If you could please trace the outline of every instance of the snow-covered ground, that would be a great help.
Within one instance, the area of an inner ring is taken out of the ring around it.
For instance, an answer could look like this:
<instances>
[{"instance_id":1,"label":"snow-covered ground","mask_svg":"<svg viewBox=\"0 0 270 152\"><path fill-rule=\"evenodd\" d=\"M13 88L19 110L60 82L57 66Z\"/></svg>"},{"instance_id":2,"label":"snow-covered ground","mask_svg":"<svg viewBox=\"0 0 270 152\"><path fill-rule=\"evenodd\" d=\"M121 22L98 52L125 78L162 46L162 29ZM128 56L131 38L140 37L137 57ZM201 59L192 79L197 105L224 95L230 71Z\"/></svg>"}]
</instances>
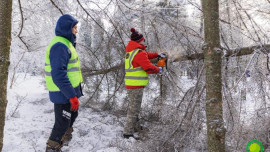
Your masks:
<instances>
[{"instance_id":1,"label":"snow-covered ground","mask_svg":"<svg viewBox=\"0 0 270 152\"><path fill-rule=\"evenodd\" d=\"M17 74L18 77L12 88L13 89L8 89L8 101L4 134L4 144L2 152L38 152L45 151L46 142L50 134L54 122L53 103L49 102L48 93L45 88L44 78L41 76L33 76L21 74ZM133 145L136 141L132 139L127 140L122 138L121 133L123 128L124 118L119 118L113 115L111 115L105 112L97 112L91 109L81 107L79 110L79 115L74 125L74 129L73 138L68 147L66 146L61 149L65 152L115 152L126 151L117 146L118 143L124 143ZM84 100L82 96L81 100Z\"/></svg>"},{"instance_id":2,"label":"snow-covered ground","mask_svg":"<svg viewBox=\"0 0 270 152\"><path fill-rule=\"evenodd\" d=\"M12 89L8 88L8 102L6 113L6 118L4 134L4 143L2 152L44 152L45 150L46 142L50 134L54 121L53 103L50 102L48 96L48 92L45 88L44 76L32 76L29 74L20 73L16 75L16 79ZM125 122L125 117L118 117L103 111L100 112L90 108L80 107L79 111L79 115L74 125L74 129L73 138L69 145L62 148L63 152L135 152L138 146L145 145L144 141L137 141L132 138L127 140L122 138L123 125ZM247 94L247 101L243 102L242 108L249 112L245 116L240 118L246 121L251 119L247 116L251 116L255 111L254 110L258 108L251 94ZM188 79L186 76L181 79L183 86L181 87L186 90L196 83ZM85 102L87 98L83 96L80 101ZM142 146L140 151L145 151ZM190 149L182 151L191 151ZM246 83L250 83L249 79ZM8 87L11 85L9 81Z\"/></svg>"}]
</instances>

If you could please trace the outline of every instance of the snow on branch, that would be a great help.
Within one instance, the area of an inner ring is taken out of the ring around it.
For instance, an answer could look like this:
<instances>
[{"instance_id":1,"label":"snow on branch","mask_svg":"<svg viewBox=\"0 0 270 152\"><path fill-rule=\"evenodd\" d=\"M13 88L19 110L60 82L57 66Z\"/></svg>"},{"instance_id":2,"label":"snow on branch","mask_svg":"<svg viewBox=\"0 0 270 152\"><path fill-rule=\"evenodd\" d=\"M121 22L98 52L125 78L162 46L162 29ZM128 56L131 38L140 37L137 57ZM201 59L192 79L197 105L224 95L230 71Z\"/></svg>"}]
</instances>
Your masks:
<instances>
[{"instance_id":1,"label":"snow on branch","mask_svg":"<svg viewBox=\"0 0 270 152\"><path fill-rule=\"evenodd\" d=\"M252 54L256 49L263 49L261 50L265 53L269 53L270 52L269 47L270 49L270 44L265 44L267 45L258 45L247 47L238 48L229 50L227 50L223 48L226 52L225 57L241 56L246 55ZM199 54L183 55L175 55L173 59L172 58L172 62L177 62L189 60L202 59L204 59L204 54L202 53L197 53Z\"/></svg>"},{"instance_id":2,"label":"snow on branch","mask_svg":"<svg viewBox=\"0 0 270 152\"><path fill-rule=\"evenodd\" d=\"M267 45L258 45L247 47L238 48L229 50L223 49L226 53L225 55L224 53L224 57L230 57L247 55L251 54L256 50L260 49L261 51L265 53L269 53L270 51L270 44L265 44ZM177 62L190 60L194 60L199 59L199 60L204 59L204 57L203 53L197 53L199 54L183 55L174 55L174 57L172 57L171 62ZM121 63L117 65L109 68L107 69L103 69L97 70L94 72L85 74L88 76L91 76L103 74L106 74L110 72L118 70L121 68L125 69L124 68L124 63ZM85 70L84 72L86 72Z\"/></svg>"},{"instance_id":3,"label":"snow on branch","mask_svg":"<svg viewBox=\"0 0 270 152\"><path fill-rule=\"evenodd\" d=\"M85 72L87 76L91 76L103 74L106 74L113 71L119 70L120 68L124 69L124 63L121 63L117 65L109 68L108 69L104 69L96 70L96 71L91 73L87 73L88 71L89 70L84 71L83 69L84 74Z\"/></svg>"}]
</instances>

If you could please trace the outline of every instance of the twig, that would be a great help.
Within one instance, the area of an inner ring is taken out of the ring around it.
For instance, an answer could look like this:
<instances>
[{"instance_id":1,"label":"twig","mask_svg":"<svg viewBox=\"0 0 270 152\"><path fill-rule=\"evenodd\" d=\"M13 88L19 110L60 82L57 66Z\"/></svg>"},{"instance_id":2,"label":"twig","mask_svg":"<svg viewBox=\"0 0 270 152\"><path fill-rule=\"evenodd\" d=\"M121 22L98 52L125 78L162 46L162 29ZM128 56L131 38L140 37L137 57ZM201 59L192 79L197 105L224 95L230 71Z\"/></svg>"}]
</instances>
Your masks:
<instances>
[{"instance_id":1,"label":"twig","mask_svg":"<svg viewBox=\"0 0 270 152\"><path fill-rule=\"evenodd\" d=\"M108 35L109 35L107 31L93 18L90 14L82 5L79 0L77 0L78 3L83 10L95 23Z\"/></svg>"},{"instance_id":2,"label":"twig","mask_svg":"<svg viewBox=\"0 0 270 152\"><path fill-rule=\"evenodd\" d=\"M21 17L21 27L19 32L17 36L21 41L23 43L27 50L29 50L29 49L26 43L22 38L21 36L22 30L24 26L24 18L21 4L21 0L18 0L19 6ZM10 85L10 87L11 89L14 83L16 72L16 70L18 66L24 57L24 56L27 51L24 51L22 55L17 63L14 67L13 69L14 73L13 73Z\"/></svg>"},{"instance_id":3,"label":"twig","mask_svg":"<svg viewBox=\"0 0 270 152\"><path fill-rule=\"evenodd\" d=\"M188 105L185 113L182 119L179 123L176 128L167 138L162 144L163 147L166 143L167 143L169 139L173 137L175 134L180 128L181 127L184 120L187 116L189 107L190 107L191 103L192 102L189 102L189 105ZM195 92L198 85L201 77L204 70L204 64L200 72L200 74L194 89L192 94L193 95L194 95L194 91ZM191 97L190 101L191 101L193 96L192 96Z\"/></svg>"},{"instance_id":4,"label":"twig","mask_svg":"<svg viewBox=\"0 0 270 152\"><path fill-rule=\"evenodd\" d=\"M257 53L258 52L254 52L251 58L244 71L241 76L238 80L236 84L230 89L229 90L230 93L236 86L238 86L239 83L246 73L246 71L249 67L254 58Z\"/></svg>"},{"instance_id":5,"label":"twig","mask_svg":"<svg viewBox=\"0 0 270 152\"><path fill-rule=\"evenodd\" d=\"M27 96L27 94L24 96L22 96L16 95L16 100L18 101L16 105L14 110L13 111L10 115L10 117L14 117L15 114L20 106L22 102L23 101L24 101Z\"/></svg>"},{"instance_id":6,"label":"twig","mask_svg":"<svg viewBox=\"0 0 270 152\"><path fill-rule=\"evenodd\" d=\"M88 100L89 101L85 102L86 103L82 106L86 106L91 100L94 96L94 95L98 89L101 84L102 81L105 75L106 74L104 74L101 79L99 83L96 87L95 90L92 95Z\"/></svg>"},{"instance_id":7,"label":"twig","mask_svg":"<svg viewBox=\"0 0 270 152\"><path fill-rule=\"evenodd\" d=\"M53 5L57 8L62 15L63 15L63 11L55 4L53 0L50 0Z\"/></svg>"}]
</instances>

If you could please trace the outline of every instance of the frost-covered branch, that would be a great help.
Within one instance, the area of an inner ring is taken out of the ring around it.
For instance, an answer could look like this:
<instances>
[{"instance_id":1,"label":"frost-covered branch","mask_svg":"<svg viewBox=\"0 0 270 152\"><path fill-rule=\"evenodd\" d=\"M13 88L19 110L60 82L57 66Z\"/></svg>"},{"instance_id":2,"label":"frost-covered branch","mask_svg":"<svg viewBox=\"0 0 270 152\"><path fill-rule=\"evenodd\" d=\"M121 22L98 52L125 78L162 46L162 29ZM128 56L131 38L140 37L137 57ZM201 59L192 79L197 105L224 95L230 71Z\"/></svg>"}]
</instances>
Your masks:
<instances>
[{"instance_id":1,"label":"frost-covered branch","mask_svg":"<svg viewBox=\"0 0 270 152\"><path fill-rule=\"evenodd\" d=\"M238 48L229 50L224 49L227 51L225 57L241 56L246 55L252 54L256 49L264 49L265 54L266 53L270 53L270 44L265 44L267 45L258 45L247 47ZM204 59L204 57L203 53L197 53L199 54L183 55L175 55L173 59L172 58L172 62L177 62L189 60L202 59Z\"/></svg>"},{"instance_id":2,"label":"frost-covered branch","mask_svg":"<svg viewBox=\"0 0 270 152\"><path fill-rule=\"evenodd\" d=\"M22 38L21 34L24 27L24 17L21 4L21 0L18 0L20 13L21 15L21 24L19 34L18 32L18 37L25 46L27 49L28 51L29 49L29 48L27 44Z\"/></svg>"},{"instance_id":3,"label":"frost-covered branch","mask_svg":"<svg viewBox=\"0 0 270 152\"><path fill-rule=\"evenodd\" d=\"M83 10L95 23L108 35L108 32L100 25L88 11L84 8L79 0L77 0L78 3Z\"/></svg>"},{"instance_id":4,"label":"frost-covered branch","mask_svg":"<svg viewBox=\"0 0 270 152\"><path fill-rule=\"evenodd\" d=\"M255 52L250 59L250 60L245 69L241 76L236 83L231 89L229 89L230 92L237 86L246 73L246 71L249 67L254 58L256 54L256 52Z\"/></svg>"},{"instance_id":5,"label":"frost-covered branch","mask_svg":"<svg viewBox=\"0 0 270 152\"><path fill-rule=\"evenodd\" d=\"M101 69L91 73L86 73L89 71L83 71L87 76L91 76L103 74L106 74L113 71L119 70L121 68L125 69L124 68L124 63L120 63L122 64L119 64L115 66L111 67L107 69Z\"/></svg>"}]
</instances>

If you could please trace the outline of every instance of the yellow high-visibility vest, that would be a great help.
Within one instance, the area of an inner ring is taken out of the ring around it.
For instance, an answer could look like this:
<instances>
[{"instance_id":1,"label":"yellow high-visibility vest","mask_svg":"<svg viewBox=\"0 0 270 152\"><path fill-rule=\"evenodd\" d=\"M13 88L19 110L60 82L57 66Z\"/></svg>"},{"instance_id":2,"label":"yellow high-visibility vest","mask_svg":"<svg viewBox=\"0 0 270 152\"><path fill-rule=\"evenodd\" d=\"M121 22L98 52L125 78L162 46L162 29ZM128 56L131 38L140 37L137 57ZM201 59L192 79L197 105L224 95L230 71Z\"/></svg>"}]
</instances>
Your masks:
<instances>
[{"instance_id":1,"label":"yellow high-visibility vest","mask_svg":"<svg viewBox=\"0 0 270 152\"><path fill-rule=\"evenodd\" d=\"M81 82L82 84L83 80L80 64L79 58L75 48L69 40L63 37L57 36L55 36L51 41L48 46L46 51L45 62L45 78L47 89L50 91L60 91L60 90L55 84L52 79L51 72L50 57L49 59L51 47L55 44L59 42L62 43L67 46L69 50L71 53L71 57L67 66L67 75L71 84L72 84L73 88L78 87Z\"/></svg>"},{"instance_id":2,"label":"yellow high-visibility vest","mask_svg":"<svg viewBox=\"0 0 270 152\"><path fill-rule=\"evenodd\" d=\"M139 51L141 49L136 49L130 52L126 52L125 59L125 85L130 86L145 86L149 83L148 74L141 68L143 67L138 67L134 68L132 64L132 62L135 56Z\"/></svg>"}]
</instances>

